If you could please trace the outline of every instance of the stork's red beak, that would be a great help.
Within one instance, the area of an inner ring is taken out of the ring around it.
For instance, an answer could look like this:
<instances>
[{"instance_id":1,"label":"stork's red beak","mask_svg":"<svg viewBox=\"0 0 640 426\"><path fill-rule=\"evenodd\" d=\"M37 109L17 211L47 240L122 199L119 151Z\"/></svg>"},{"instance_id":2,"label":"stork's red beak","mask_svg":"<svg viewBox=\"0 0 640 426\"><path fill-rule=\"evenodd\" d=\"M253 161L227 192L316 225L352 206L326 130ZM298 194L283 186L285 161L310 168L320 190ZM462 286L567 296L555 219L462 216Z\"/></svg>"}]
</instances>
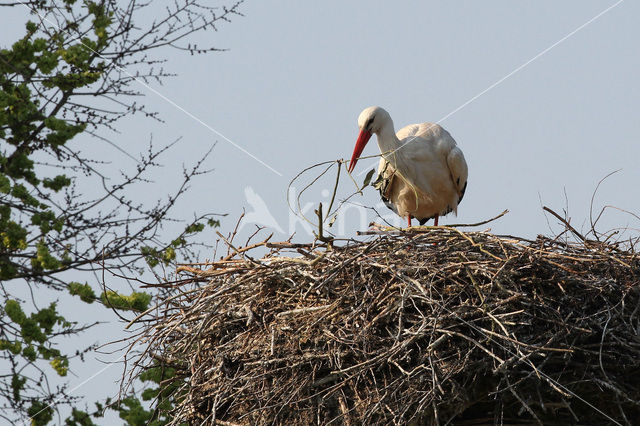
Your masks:
<instances>
[{"instance_id":1,"label":"stork's red beak","mask_svg":"<svg viewBox=\"0 0 640 426\"><path fill-rule=\"evenodd\" d=\"M349 165L348 170L350 174L355 167L356 163L361 154L372 135L371 131L361 130L358 137Z\"/></svg>"}]
</instances>

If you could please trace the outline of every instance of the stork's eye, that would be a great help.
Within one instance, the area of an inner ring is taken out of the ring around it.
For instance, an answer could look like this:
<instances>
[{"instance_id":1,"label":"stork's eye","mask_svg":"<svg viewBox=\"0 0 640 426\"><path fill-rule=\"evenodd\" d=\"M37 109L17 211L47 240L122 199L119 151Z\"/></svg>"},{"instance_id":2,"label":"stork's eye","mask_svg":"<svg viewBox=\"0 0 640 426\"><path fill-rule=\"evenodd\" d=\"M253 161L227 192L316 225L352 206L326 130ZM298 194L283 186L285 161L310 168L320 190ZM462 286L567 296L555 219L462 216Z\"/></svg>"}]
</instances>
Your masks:
<instances>
[{"instance_id":1,"label":"stork's eye","mask_svg":"<svg viewBox=\"0 0 640 426\"><path fill-rule=\"evenodd\" d=\"M374 117L372 117L366 122L365 127L365 129L370 130L372 124L374 120Z\"/></svg>"}]
</instances>

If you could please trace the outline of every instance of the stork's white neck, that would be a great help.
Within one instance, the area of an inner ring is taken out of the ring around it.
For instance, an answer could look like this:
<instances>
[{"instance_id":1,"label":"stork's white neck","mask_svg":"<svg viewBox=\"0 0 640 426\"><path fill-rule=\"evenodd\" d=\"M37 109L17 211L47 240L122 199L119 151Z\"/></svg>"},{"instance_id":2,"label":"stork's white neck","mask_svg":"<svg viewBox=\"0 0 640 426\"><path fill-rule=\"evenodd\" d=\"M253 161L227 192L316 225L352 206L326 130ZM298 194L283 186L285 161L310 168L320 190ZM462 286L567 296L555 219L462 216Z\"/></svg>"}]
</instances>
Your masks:
<instances>
[{"instance_id":1,"label":"stork's white neck","mask_svg":"<svg viewBox=\"0 0 640 426\"><path fill-rule=\"evenodd\" d=\"M397 149L401 147L401 141L397 137L395 133L393 122L390 117L384 123L381 127L376 133L378 145L382 154L385 159L395 165L395 161L387 157L393 157L389 154L395 153Z\"/></svg>"}]
</instances>

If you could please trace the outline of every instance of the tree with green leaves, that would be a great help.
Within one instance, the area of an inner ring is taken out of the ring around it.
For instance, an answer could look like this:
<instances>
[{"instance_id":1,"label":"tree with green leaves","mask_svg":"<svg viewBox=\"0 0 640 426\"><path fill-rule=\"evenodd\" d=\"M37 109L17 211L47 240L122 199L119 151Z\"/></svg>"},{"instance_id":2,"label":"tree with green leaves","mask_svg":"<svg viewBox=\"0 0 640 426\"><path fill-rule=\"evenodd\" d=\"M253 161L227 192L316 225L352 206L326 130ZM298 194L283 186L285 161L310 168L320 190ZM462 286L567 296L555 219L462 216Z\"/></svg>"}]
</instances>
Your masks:
<instances>
[{"instance_id":1,"label":"tree with green leaves","mask_svg":"<svg viewBox=\"0 0 640 426\"><path fill-rule=\"evenodd\" d=\"M68 352L61 343L61 338L80 335L93 325L80 323L59 308L55 301L43 301L39 292L42 288L59 292L59 297L71 297L79 304L99 304L106 310L145 310L153 296L133 288L128 295L107 288L101 278L105 273L113 277L140 277L145 268L172 263L177 256L188 257L194 248L194 236L207 225L218 226L214 215L197 216L177 237L165 240L160 231L192 179L202 173L202 160L187 169L172 195L150 206L136 200L135 193L153 177L153 173L168 145L158 148L149 142L132 170L119 170L115 177L112 165L95 158L83 142L92 137L114 145L103 133L116 130L120 119L134 115L159 120L156 114L138 101L144 86L171 76L162 66L164 49L179 49L191 54L217 51L213 47L200 48L190 42L192 35L211 29L239 14L239 2L223 6L197 0L176 0L160 6L160 2L101 0L28 0L20 1L0 1L0 9L12 7L28 8L30 14L23 35L10 46L0 47L0 366L0 419L11 422L28 420L35 425L48 424L60 411L70 413L66 425L93 425L92 416L100 416L105 406L97 403L95 410L85 410L86 403L70 393L64 378L73 362L80 362L89 348ZM115 408L129 424L163 423L160 411L146 411L136 396L130 396ZM170 371L158 365L140 378L159 385ZM142 396L166 401L171 390L151 386ZM136 143L121 137L120 143L132 147Z\"/></svg>"}]
</instances>

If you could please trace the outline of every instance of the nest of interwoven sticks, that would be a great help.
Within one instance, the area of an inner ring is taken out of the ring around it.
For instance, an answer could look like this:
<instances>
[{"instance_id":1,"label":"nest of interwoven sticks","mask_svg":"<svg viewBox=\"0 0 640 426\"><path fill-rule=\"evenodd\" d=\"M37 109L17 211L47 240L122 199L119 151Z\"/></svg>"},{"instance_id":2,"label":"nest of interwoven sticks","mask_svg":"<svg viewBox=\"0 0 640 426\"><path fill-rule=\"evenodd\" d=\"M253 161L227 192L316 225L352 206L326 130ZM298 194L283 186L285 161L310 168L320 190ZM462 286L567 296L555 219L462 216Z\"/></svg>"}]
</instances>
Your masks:
<instances>
[{"instance_id":1,"label":"nest of interwoven sticks","mask_svg":"<svg viewBox=\"0 0 640 426\"><path fill-rule=\"evenodd\" d=\"M167 285L171 296L140 320L148 347L143 358L177 369L173 423L241 425L286 424L546 424L637 424L640 414L640 261L633 247L592 241L570 242L542 237L532 240L440 227L406 232L380 232L369 241L347 243L329 248L303 244L263 242L272 251L260 259L249 257L250 250L233 247L234 254L221 261L179 268L185 280Z\"/></svg>"}]
</instances>

